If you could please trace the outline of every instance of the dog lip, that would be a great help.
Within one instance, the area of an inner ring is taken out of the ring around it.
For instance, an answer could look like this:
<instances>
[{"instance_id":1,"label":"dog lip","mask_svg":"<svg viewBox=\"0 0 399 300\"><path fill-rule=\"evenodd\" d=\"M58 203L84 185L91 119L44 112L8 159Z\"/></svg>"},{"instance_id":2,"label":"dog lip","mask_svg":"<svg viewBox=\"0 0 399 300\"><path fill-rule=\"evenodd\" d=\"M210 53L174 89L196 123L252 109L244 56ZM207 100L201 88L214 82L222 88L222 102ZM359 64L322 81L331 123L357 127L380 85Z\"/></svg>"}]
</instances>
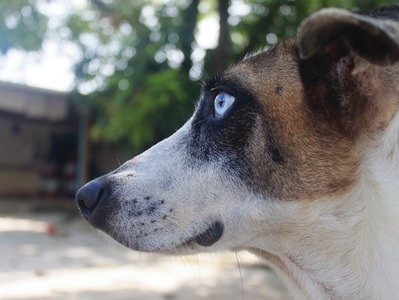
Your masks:
<instances>
[{"instance_id":1,"label":"dog lip","mask_svg":"<svg viewBox=\"0 0 399 300\"><path fill-rule=\"evenodd\" d=\"M212 245L218 241L222 236L224 231L224 227L223 223L219 221L215 221L202 233L194 237L190 240L196 243L201 246L208 247Z\"/></svg>"}]
</instances>

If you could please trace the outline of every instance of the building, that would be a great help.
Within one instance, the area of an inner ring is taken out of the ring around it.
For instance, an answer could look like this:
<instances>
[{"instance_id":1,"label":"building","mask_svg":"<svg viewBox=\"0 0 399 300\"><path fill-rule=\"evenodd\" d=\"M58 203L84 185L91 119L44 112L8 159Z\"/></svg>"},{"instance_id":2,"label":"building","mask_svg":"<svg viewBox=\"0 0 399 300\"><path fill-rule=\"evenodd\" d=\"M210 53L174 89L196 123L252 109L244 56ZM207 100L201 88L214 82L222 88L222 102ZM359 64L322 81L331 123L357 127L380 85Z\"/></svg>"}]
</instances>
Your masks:
<instances>
[{"instance_id":1,"label":"building","mask_svg":"<svg viewBox=\"0 0 399 300\"><path fill-rule=\"evenodd\" d=\"M73 194L82 178L84 168L79 168L78 163L84 153L78 149L84 150L84 143L79 144L79 124L81 119L76 111L68 94L20 85L12 83L0 82L0 196L23 196L27 197L36 196L65 196Z\"/></svg>"}]
</instances>

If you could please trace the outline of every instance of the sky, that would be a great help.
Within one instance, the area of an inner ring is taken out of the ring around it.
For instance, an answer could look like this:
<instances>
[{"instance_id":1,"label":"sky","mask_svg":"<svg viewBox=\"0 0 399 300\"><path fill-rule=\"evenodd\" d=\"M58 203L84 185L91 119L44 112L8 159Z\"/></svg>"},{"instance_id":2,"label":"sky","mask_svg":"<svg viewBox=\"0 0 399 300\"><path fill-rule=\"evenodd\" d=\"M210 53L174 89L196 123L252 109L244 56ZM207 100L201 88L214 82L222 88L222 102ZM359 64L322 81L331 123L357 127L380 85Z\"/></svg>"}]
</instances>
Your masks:
<instances>
[{"instance_id":1,"label":"sky","mask_svg":"<svg viewBox=\"0 0 399 300\"><path fill-rule=\"evenodd\" d=\"M50 42L44 45L44 48L41 54L28 54L18 50L10 50L6 56L0 58L0 80L24 84L37 87L59 91L68 91L72 89L74 76L72 69L76 57L57 51L58 46Z\"/></svg>"},{"instance_id":2,"label":"sky","mask_svg":"<svg viewBox=\"0 0 399 300\"><path fill-rule=\"evenodd\" d=\"M43 50L36 53L26 53L20 50L11 49L5 56L0 56L0 80L23 84L58 91L68 91L72 89L74 77L72 69L75 62L79 56L78 49L72 45L60 46L56 42L46 41L43 45ZM53 1L39 0L36 3L43 14L50 16L49 26L53 25L63 16L65 16L65 12L75 8L80 8L85 4L87 0L72 0L68 1L60 0Z\"/></svg>"},{"instance_id":3,"label":"sky","mask_svg":"<svg viewBox=\"0 0 399 300\"><path fill-rule=\"evenodd\" d=\"M73 87L74 82L73 67L75 62L79 59L80 53L79 49L73 44L62 44L62 47L56 41L46 41L43 45L43 50L37 53L32 53L28 54L22 51L13 49L8 52L6 56L0 56L0 80L23 84L36 87L59 91L70 91ZM218 38L218 19L216 15L210 15L199 22L197 27L196 38L199 48L207 49L216 47ZM56 22L65 15L65 11L84 7L88 0L57 0L53 1L39 0L42 12L50 16L50 22ZM241 15L247 13L248 6L246 6L242 0L233 0L230 12L233 15Z\"/></svg>"}]
</instances>

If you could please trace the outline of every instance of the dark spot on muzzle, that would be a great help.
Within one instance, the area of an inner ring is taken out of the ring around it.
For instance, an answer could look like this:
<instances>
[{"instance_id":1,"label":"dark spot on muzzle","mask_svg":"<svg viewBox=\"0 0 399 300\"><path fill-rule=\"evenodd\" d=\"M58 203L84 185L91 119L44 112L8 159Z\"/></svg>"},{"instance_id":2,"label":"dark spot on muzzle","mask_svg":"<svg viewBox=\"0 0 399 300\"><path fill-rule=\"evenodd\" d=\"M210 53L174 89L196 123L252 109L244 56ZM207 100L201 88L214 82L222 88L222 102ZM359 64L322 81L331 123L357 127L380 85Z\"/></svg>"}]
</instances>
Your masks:
<instances>
[{"instance_id":1,"label":"dark spot on muzzle","mask_svg":"<svg viewBox=\"0 0 399 300\"><path fill-rule=\"evenodd\" d=\"M193 238L192 240L196 243L201 246L208 247L212 245L218 241L222 236L224 231L224 225L220 221L216 221L202 233Z\"/></svg>"}]
</instances>

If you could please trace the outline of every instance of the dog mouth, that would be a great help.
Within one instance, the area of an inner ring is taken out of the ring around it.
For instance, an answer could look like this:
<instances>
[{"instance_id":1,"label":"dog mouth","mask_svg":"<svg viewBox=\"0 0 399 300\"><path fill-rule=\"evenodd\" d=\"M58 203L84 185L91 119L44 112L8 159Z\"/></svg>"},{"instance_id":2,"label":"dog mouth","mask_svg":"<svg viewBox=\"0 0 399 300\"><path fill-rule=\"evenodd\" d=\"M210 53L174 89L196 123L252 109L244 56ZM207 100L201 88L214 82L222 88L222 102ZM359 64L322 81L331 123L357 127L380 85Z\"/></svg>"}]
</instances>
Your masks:
<instances>
[{"instance_id":1,"label":"dog mouth","mask_svg":"<svg viewBox=\"0 0 399 300\"><path fill-rule=\"evenodd\" d=\"M122 236L118 235L115 231L105 230L103 231L114 239L114 240L123 245L134 250L144 252L155 252L155 253L171 255L180 254L184 253L188 250L187 254L192 253L195 248L195 244L204 247L209 247L213 245L220 240L224 233L224 224L220 221L215 221L208 226L203 232L192 237L187 239L183 242L173 246L172 245L159 247L155 246L151 246L149 247L145 245L146 243L136 239L132 241L127 239Z\"/></svg>"},{"instance_id":2,"label":"dog mouth","mask_svg":"<svg viewBox=\"0 0 399 300\"><path fill-rule=\"evenodd\" d=\"M214 244L218 241L219 241L222 236L224 232L224 227L223 223L219 221L215 221L203 232L188 240L186 244L193 242L201 246L206 247L212 246Z\"/></svg>"},{"instance_id":3,"label":"dog mouth","mask_svg":"<svg viewBox=\"0 0 399 300\"><path fill-rule=\"evenodd\" d=\"M180 255L183 253L189 254L193 252L191 251L197 252L195 249L195 244L204 247L209 247L213 245L220 240L223 235L224 231L224 227L223 223L219 221L214 221L206 230L199 234L186 240L178 245L173 247L173 249L159 249L155 252L174 255Z\"/></svg>"}]
</instances>

